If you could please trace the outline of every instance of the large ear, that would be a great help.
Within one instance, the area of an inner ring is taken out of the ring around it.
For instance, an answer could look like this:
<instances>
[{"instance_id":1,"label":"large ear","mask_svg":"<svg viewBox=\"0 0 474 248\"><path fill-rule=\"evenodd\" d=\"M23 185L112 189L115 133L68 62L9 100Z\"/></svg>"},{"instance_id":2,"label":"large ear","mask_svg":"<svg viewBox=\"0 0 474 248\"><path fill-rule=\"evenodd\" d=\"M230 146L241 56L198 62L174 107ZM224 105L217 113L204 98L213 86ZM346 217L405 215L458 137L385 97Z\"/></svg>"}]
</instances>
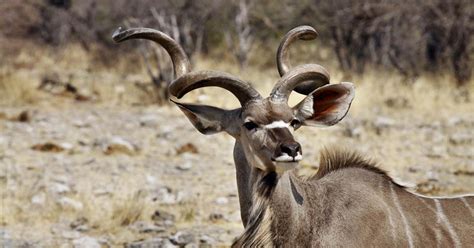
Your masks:
<instances>
[{"instance_id":1,"label":"large ear","mask_svg":"<svg viewBox=\"0 0 474 248\"><path fill-rule=\"evenodd\" d=\"M230 111L206 105L185 104L172 101L174 103L178 106L198 131L204 134L212 134L224 131L225 124L227 113Z\"/></svg>"},{"instance_id":2,"label":"large ear","mask_svg":"<svg viewBox=\"0 0 474 248\"><path fill-rule=\"evenodd\" d=\"M333 125L340 121L347 113L354 97L354 87L352 83L343 82L343 83L326 85L319 88L314 91L293 108L296 112L296 116L304 125L317 126L323 125L328 126Z\"/></svg>"}]
</instances>

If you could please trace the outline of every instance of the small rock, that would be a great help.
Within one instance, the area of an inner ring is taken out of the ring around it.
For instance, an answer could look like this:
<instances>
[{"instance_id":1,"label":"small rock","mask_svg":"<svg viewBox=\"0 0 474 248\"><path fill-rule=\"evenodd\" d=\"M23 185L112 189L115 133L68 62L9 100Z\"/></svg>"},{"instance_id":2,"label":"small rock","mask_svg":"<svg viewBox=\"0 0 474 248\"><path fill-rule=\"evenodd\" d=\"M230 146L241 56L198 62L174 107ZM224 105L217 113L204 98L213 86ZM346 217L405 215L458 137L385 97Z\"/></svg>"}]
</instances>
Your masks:
<instances>
[{"instance_id":1,"label":"small rock","mask_svg":"<svg viewBox=\"0 0 474 248\"><path fill-rule=\"evenodd\" d=\"M385 117L380 116L375 119L374 124L377 127L384 128L389 127L395 124L395 121L393 119L386 117Z\"/></svg>"},{"instance_id":2,"label":"small rock","mask_svg":"<svg viewBox=\"0 0 474 248\"><path fill-rule=\"evenodd\" d=\"M0 238L0 247L10 248L11 247L34 247L28 241L15 239L5 238Z\"/></svg>"},{"instance_id":3,"label":"small rock","mask_svg":"<svg viewBox=\"0 0 474 248\"><path fill-rule=\"evenodd\" d=\"M31 120L31 116L28 110L25 110L21 112L15 119L16 121L23 122L30 122Z\"/></svg>"},{"instance_id":4,"label":"small rock","mask_svg":"<svg viewBox=\"0 0 474 248\"><path fill-rule=\"evenodd\" d=\"M90 123L87 122L83 120L76 120L72 123L75 127L82 128L86 128L91 126Z\"/></svg>"},{"instance_id":5,"label":"small rock","mask_svg":"<svg viewBox=\"0 0 474 248\"><path fill-rule=\"evenodd\" d=\"M207 235L202 235L199 239L200 243L203 244L207 244L212 245L216 243L216 240L213 238Z\"/></svg>"},{"instance_id":6,"label":"small rock","mask_svg":"<svg viewBox=\"0 0 474 248\"><path fill-rule=\"evenodd\" d=\"M42 143L33 145L31 148L33 150L44 152L60 152L66 150L60 145L56 144L52 142L45 142L47 143Z\"/></svg>"},{"instance_id":7,"label":"small rock","mask_svg":"<svg viewBox=\"0 0 474 248\"><path fill-rule=\"evenodd\" d=\"M459 170L456 170L452 173L457 176L461 175L468 176L474 176L474 171L472 171L461 169L457 169Z\"/></svg>"},{"instance_id":8,"label":"small rock","mask_svg":"<svg viewBox=\"0 0 474 248\"><path fill-rule=\"evenodd\" d=\"M426 148L429 150L424 154L428 157L435 158L442 158L446 156L447 152L447 150L445 146L433 146Z\"/></svg>"},{"instance_id":9,"label":"small rock","mask_svg":"<svg viewBox=\"0 0 474 248\"><path fill-rule=\"evenodd\" d=\"M392 119L386 117L378 116L374 121L373 126L377 135L380 135L384 129L388 129L389 128L395 124L395 121Z\"/></svg>"},{"instance_id":10,"label":"small rock","mask_svg":"<svg viewBox=\"0 0 474 248\"><path fill-rule=\"evenodd\" d=\"M176 195L176 201L179 202L185 202L189 200L192 196L191 192L187 191L178 191Z\"/></svg>"},{"instance_id":11,"label":"small rock","mask_svg":"<svg viewBox=\"0 0 474 248\"><path fill-rule=\"evenodd\" d=\"M156 225L169 227L174 225L175 217L174 215L160 210L156 210L151 217L151 218L155 223Z\"/></svg>"},{"instance_id":12,"label":"small rock","mask_svg":"<svg viewBox=\"0 0 474 248\"><path fill-rule=\"evenodd\" d=\"M66 142L64 142L59 145L65 150L69 150L73 149L74 145L73 147L73 144Z\"/></svg>"},{"instance_id":13,"label":"small rock","mask_svg":"<svg viewBox=\"0 0 474 248\"><path fill-rule=\"evenodd\" d=\"M240 211L234 211L234 212L227 216L226 219L232 222L239 223L241 222L241 216Z\"/></svg>"},{"instance_id":14,"label":"small rock","mask_svg":"<svg viewBox=\"0 0 474 248\"><path fill-rule=\"evenodd\" d=\"M61 183L52 183L49 188L50 188L50 191L55 193L58 194L62 194L70 192L71 190L69 186L65 184Z\"/></svg>"},{"instance_id":15,"label":"small rock","mask_svg":"<svg viewBox=\"0 0 474 248\"><path fill-rule=\"evenodd\" d=\"M450 126L455 126L461 123L462 123L463 120L459 117L452 117L447 120L447 125Z\"/></svg>"},{"instance_id":16,"label":"small rock","mask_svg":"<svg viewBox=\"0 0 474 248\"><path fill-rule=\"evenodd\" d=\"M199 153L199 152L197 148L194 144L190 143L187 143L179 147L176 151L178 155L184 153L190 153L195 154Z\"/></svg>"},{"instance_id":17,"label":"small rock","mask_svg":"<svg viewBox=\"0 0 474 248\"><path fill-rule=\"evenodd\" d=\"M46 200L46 196L45 193L41 192L42 193L39 193L35 195L31 198L31 203L35 205L43 206Z\"/></svg>"},{"instance_id":18,"label":"small rock","mask_svg":"<svg viewBox=\"0 0 474 248\"><path fill-rule=\"evenodd\" d=\"M427 180L429 181L424 181L420 183L417 184L417 192L421 193L422 194L435 194L433 195L439 194L440 190L441 192L441 188L435 181Z\"/></svg>"},{"instance_id":19,"label":"small rock","mask_svg":"<svg viewBox=\"0 0 474 248\"><path fill-rule=\"evenodd\" d=\"M100 248L101 246L99 242L95 239L91 237L80 237L82 238L75 239L73 242L73 244L74 248Z\"/></svg>"},{"instance_id":20,"label":"small rock","mask_svg":"<svg viewBox=\"0 0 474 248\"><path fill-rule=\"evenodd\" d=\"M360 138L361 134L363 133L363 129L360 127L346 127L343 134L348 137L355 138Z\"/></svg>"},{"instance_id":21,"label":"small rock","mask_svg":"<svg viewBox=\"0 0 474 248\"><path fill-rule=\"evenodd\" d=\"M453 156L463 158L474 158L474 148L470 147L451 147L448 149L448 153Z\"/></svg>"},{"instance_id":22,"label":"small rock","mask_svg":"<svg viewBox=\"0 0 474 248\"><path fill-rule=\"evenodd\" d=\"M134 155L138 152L138 148L130 142L120 137L113 137L112 139L102 146L103 151L106 155L110 155L116 153L123 153L129 155Z\"/></svg>"},{"instance_id":23,"label":"small rock","mask_svg":"<svg viewBox=\"0 0 474 248\"><path fill-rule=\"evenodd\" d=\"M217 203L215 204L222 205L228 204L229 200L225 197L221 197L217 198L215 202Z\"/></svg>"},{"instance_id":24,"label":"small rock","mask_svg":"<svg viewBox=\"0 0 474 248\"><path fill-rule=\"evenodd\" d=\"M150 223L143 221L137 221L131 225L131 228L135 230L140 233L149 233L164 232L166 229L164 227L158 226L152 223Z\"/></svg>"},{"instance_id":25,"label":"small rock","mask_svg":"<svg viewBox=\"0 0 474 248\"><path fill-rule=\"evenodd\" d=\"M112 190L111 190L107 188L100 188L96 189L93 191L94 195L99 196L108 195L112 194Z\"/></svg>"},{"instance_id":26,"label":"small rock","mask_svg":"<svg viewBox=\"0 0 474 248\"><path fill-rule=\"evenodd\" d=\"M426 173L426 177L428 180L433 181L435 182L439 180L439 173L433 170L428 171Z\"/></svg>"},{"instance_id":27,"label":"small rock","mask_svg":"<svg viewBox=\"0 0 474 248\"><path fill-rule=\"evenodd\" d=\"M70 181L69 177L66 175L55 175L53 179L53 181L65 184L68 184Z\"/></svg>"},{"instance_id":28,"label":"small rock","mask_svg":"<svg viewBox=\"0 0 474 248\"><path fill-rule=\"evenodd\" d=\"M384 102L388 107L393 108L399 109L404 108L406 108L410 106L409 102L407 98L399 97L395 97L393 98L389 98L384 101Z\"/></svg>"},{"instance_id":29,"label":"small rock","mask_svg":"<svg viewBox=\"0 0 474 248\"><path fill-rule=\"evenodd\" d=\"M157 180L156 177L155 177L151 175L146 175L146 179L147 183L152 185L156 184Z\"/></svg>"},{"instance_id":30,"label":"small rock","mask_svg":"<svg viewBox=\"0 0 474 248\"><path fill-rule=\"evenodd\" d=\"M178 231L176 234L170 237L170 240L173 244L181 246L184 246L193 242L194 242L195 238L193 234L185 231Z\"/></svg>"},{"instance_id":31,"label":"small rock","mask_svg":"<svg viewBox=\"0 0 474 248\"><path fill-rule=\"evenodd\" d=\"M139 120L140 125L146 127L151 127L153 128L158 126L160 122L160 120L157 116L149 114L150 115L145 115L140 117Z\"/></svg>"},{"instance_id":32,"label":"small rock","mask_svg":"<svg viewBox=\"0 0 474 248\"><path fill-rule=\"evenodd\" d=\"M175 220L175 216L172 214L164 211L158 210L156 210L153 214L151 218L152 220L157 221L162 221L169 220L173 221Z\"/></svg>"},{"instance_id":33,"label":"small rock","mask_svg":"<svg viewBox=\"0 0 474 248\"><path fill-rule=\"evenodd\" d=\"M125 86L121 85L118 85L114 87L114 89L117 94L121 94L125 93L126 89Z\"/></svg>"},{"instance_id":34,"label":"small rock","mask_svg":"<svg viewBox=\"0 0 474 248\"><path fill-rule=\"evenodd\" d=\"M83 203L81 202L68 197L61 197L58 201L58 202L61 206L62 207L66 209L72 209L78 211L82 210L83 208Z\"/></svg>"},{"instance_id":35,"label":"small rock","mask_svg":"<svg viewBox=\"0 0 474 248\"><path fill-rule=\"evenodd\" d=\"M78 239L81 235L78 231L72 230L74 231L66 230L61 232L61 237L65 238L66 239Z\"/></svg>"},{"instance_id":36,"label":"small rock","mask_svg":"<svg viewBox=\"0 0 474 248\"><path fill-rule=\"evenodd\" d=\"M450 143L454 144L455 145L467 144L471 144L474 139L474 135L469 133L464 133L459 132L459 133L452 134L449 138Z\"/></svg>"},{"instance_id":37,"label":"small rock","mask_svg":"<svg viewBox=\"0 0 474 248\"><path fill-rule=\"evenodd\" d=\"M77 231L83 232L88 230L88 225L87 227L88 222L87 218L83 217L79 218L70 223L70 228Z\"/></svg>"},{"instance_id":38,"label":"small rock","mask_svg":"<svg viewBox=\"0 0 474 248\"><path fill-rule=\"evenodd\" d=\"M173 194L171 189L167 187L163 187L158 189L158 193L157 191L156 194L153 198L154 201L159 201L160 203L167 204L173 204L177 203L177 198L175 194Z\"/></svg>"},{"instance_id":39,"label":"small rock","mask_svg":"<svg viewBox=\"0 0 474 248\"><path fill-rule=\"evenodd\" d=\"M182 171L186 171L191 169L192 167L192 163L190 162L185 162L185 163L178 165L177 168L178 169Z\"/></svg>"},{"instance_id":40,"label":"small rock","mask_svg":"<svg viewBox=\"0 0 474 248\"><path fill-rule=\"evenodd\" d=\"M225 217L222 214L218 213L211 213L209 217L209 220L213 222L215 222L219 220L221 220Z\"/></svg>"},{"instance_id":41,"label":"small rock","mask_svg":"<svg viewBox=\"0 0 474 248\"><path fill-rule=\"evenodd\" d=\"M147 240L134 242L125 245L126 248L172 248L176 247L167 239L159 238L155 238Z\"/></svg>"}]
</instances>

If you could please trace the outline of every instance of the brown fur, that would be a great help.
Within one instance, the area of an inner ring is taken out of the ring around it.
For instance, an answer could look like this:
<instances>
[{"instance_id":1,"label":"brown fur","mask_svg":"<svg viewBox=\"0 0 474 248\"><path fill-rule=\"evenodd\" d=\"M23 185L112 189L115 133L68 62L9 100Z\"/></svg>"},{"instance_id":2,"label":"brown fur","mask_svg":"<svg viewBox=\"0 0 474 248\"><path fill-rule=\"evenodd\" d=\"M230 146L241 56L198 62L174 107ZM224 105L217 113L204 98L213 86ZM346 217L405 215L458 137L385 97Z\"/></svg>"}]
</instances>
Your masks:
<instances>
[{"instance_id":1,"label":"brown fur","mask_svg":"<svg viewBox=\"0 0 474 248\"><path fill-rule=\"evenodd\" d=\"M391 178L386 171L378 167L376 163L363 157L357 153L353 151L342 149L332 148L334 149L323 149L320 154L321 158L320 161L320 165L319 169L315 175L310 178L313 180L317 180L322 178L332 172L348 168L358 168L366 170L380 175L389 181L396 185L400 187L405 188L405 186L400 185Z\"/></svg>"},{"instance_id":2,"label":"brown fur","mask_svg":"<svg viewBox=\"0 0 474 248\"><path fill-rule=\"evenodd\" d=\"M274 221L272 217L274 215L271 204L271 199L279 179L275 172L262 173L262 177L258 179L253 192L253 205L250 211L249 221L243 234L233 243L232 247L273 247L274 231L270 227ZM334 172L349 168L358 168L380 175L386 180L402 188L405 188L398 184L383 170L376 166L374 162L366 159L355 152L337 148L335 149L324 149L321 153L320 167L317 173L307 180L302 179L302 181L306 181L310 183L323 178ZM290 182L293 188L293 183L290 178Z\"/></svg>"}]
</instances>

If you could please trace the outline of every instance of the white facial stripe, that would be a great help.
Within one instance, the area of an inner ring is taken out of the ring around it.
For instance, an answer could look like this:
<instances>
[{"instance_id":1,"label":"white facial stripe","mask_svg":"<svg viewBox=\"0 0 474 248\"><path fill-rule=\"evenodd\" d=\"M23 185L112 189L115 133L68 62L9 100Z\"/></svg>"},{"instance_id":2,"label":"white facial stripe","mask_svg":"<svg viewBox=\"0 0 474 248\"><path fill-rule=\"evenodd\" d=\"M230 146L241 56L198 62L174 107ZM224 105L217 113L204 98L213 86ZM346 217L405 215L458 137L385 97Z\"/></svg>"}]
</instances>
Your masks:
<instances>
[{"instance_id":1,"label":"white facial stripe","mask_svg":"<svg viewBox=\"0 0 474 248\"><path fill-rule=\"evenodd\" d=\"M275 157L275 161L280 162L295 162L300 161L302 160L302 156L301 153L298 153L296 157L294 157L294 158L290 156L286 153L282 153L284 154L280 156L276 158Z\"/></svg>"},{"instance_id":2,"label":"white facial stripe","mask_svg":"<svg viewBox=\"0 0 474 248\"><path fill-rule=\"evenodd\" d=\"M285 123L284 121L280 120L279 121L275 121L271 123L264 126L262 127L265 129L284 128L288 128L290 127L290 123Z\"/></svg>"}]
</instances>

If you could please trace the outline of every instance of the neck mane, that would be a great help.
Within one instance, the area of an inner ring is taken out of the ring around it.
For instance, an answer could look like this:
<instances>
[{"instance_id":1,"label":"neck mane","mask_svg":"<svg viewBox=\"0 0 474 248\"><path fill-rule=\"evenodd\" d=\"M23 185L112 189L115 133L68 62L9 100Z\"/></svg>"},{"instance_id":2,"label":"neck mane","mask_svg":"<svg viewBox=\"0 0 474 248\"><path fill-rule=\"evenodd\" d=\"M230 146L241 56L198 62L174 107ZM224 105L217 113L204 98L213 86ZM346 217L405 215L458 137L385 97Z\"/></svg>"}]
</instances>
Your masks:
<instances>
[{"instance_id":1,"label":"neck mane","mask_svg":"<svg viewBox=\"0 0 474 248\"><path fill-rule=\"evenodd\" d=\"M251 207L247 224L244 232L239 239L235 241L232 247L272 247L272 239L273 239L271 230L272 215L270 205L271 198L278 183L278 176L276 172L266 172L260 171L258 174L257 179L253 188L252 206Z\"/></svg>"}]
</instances>

